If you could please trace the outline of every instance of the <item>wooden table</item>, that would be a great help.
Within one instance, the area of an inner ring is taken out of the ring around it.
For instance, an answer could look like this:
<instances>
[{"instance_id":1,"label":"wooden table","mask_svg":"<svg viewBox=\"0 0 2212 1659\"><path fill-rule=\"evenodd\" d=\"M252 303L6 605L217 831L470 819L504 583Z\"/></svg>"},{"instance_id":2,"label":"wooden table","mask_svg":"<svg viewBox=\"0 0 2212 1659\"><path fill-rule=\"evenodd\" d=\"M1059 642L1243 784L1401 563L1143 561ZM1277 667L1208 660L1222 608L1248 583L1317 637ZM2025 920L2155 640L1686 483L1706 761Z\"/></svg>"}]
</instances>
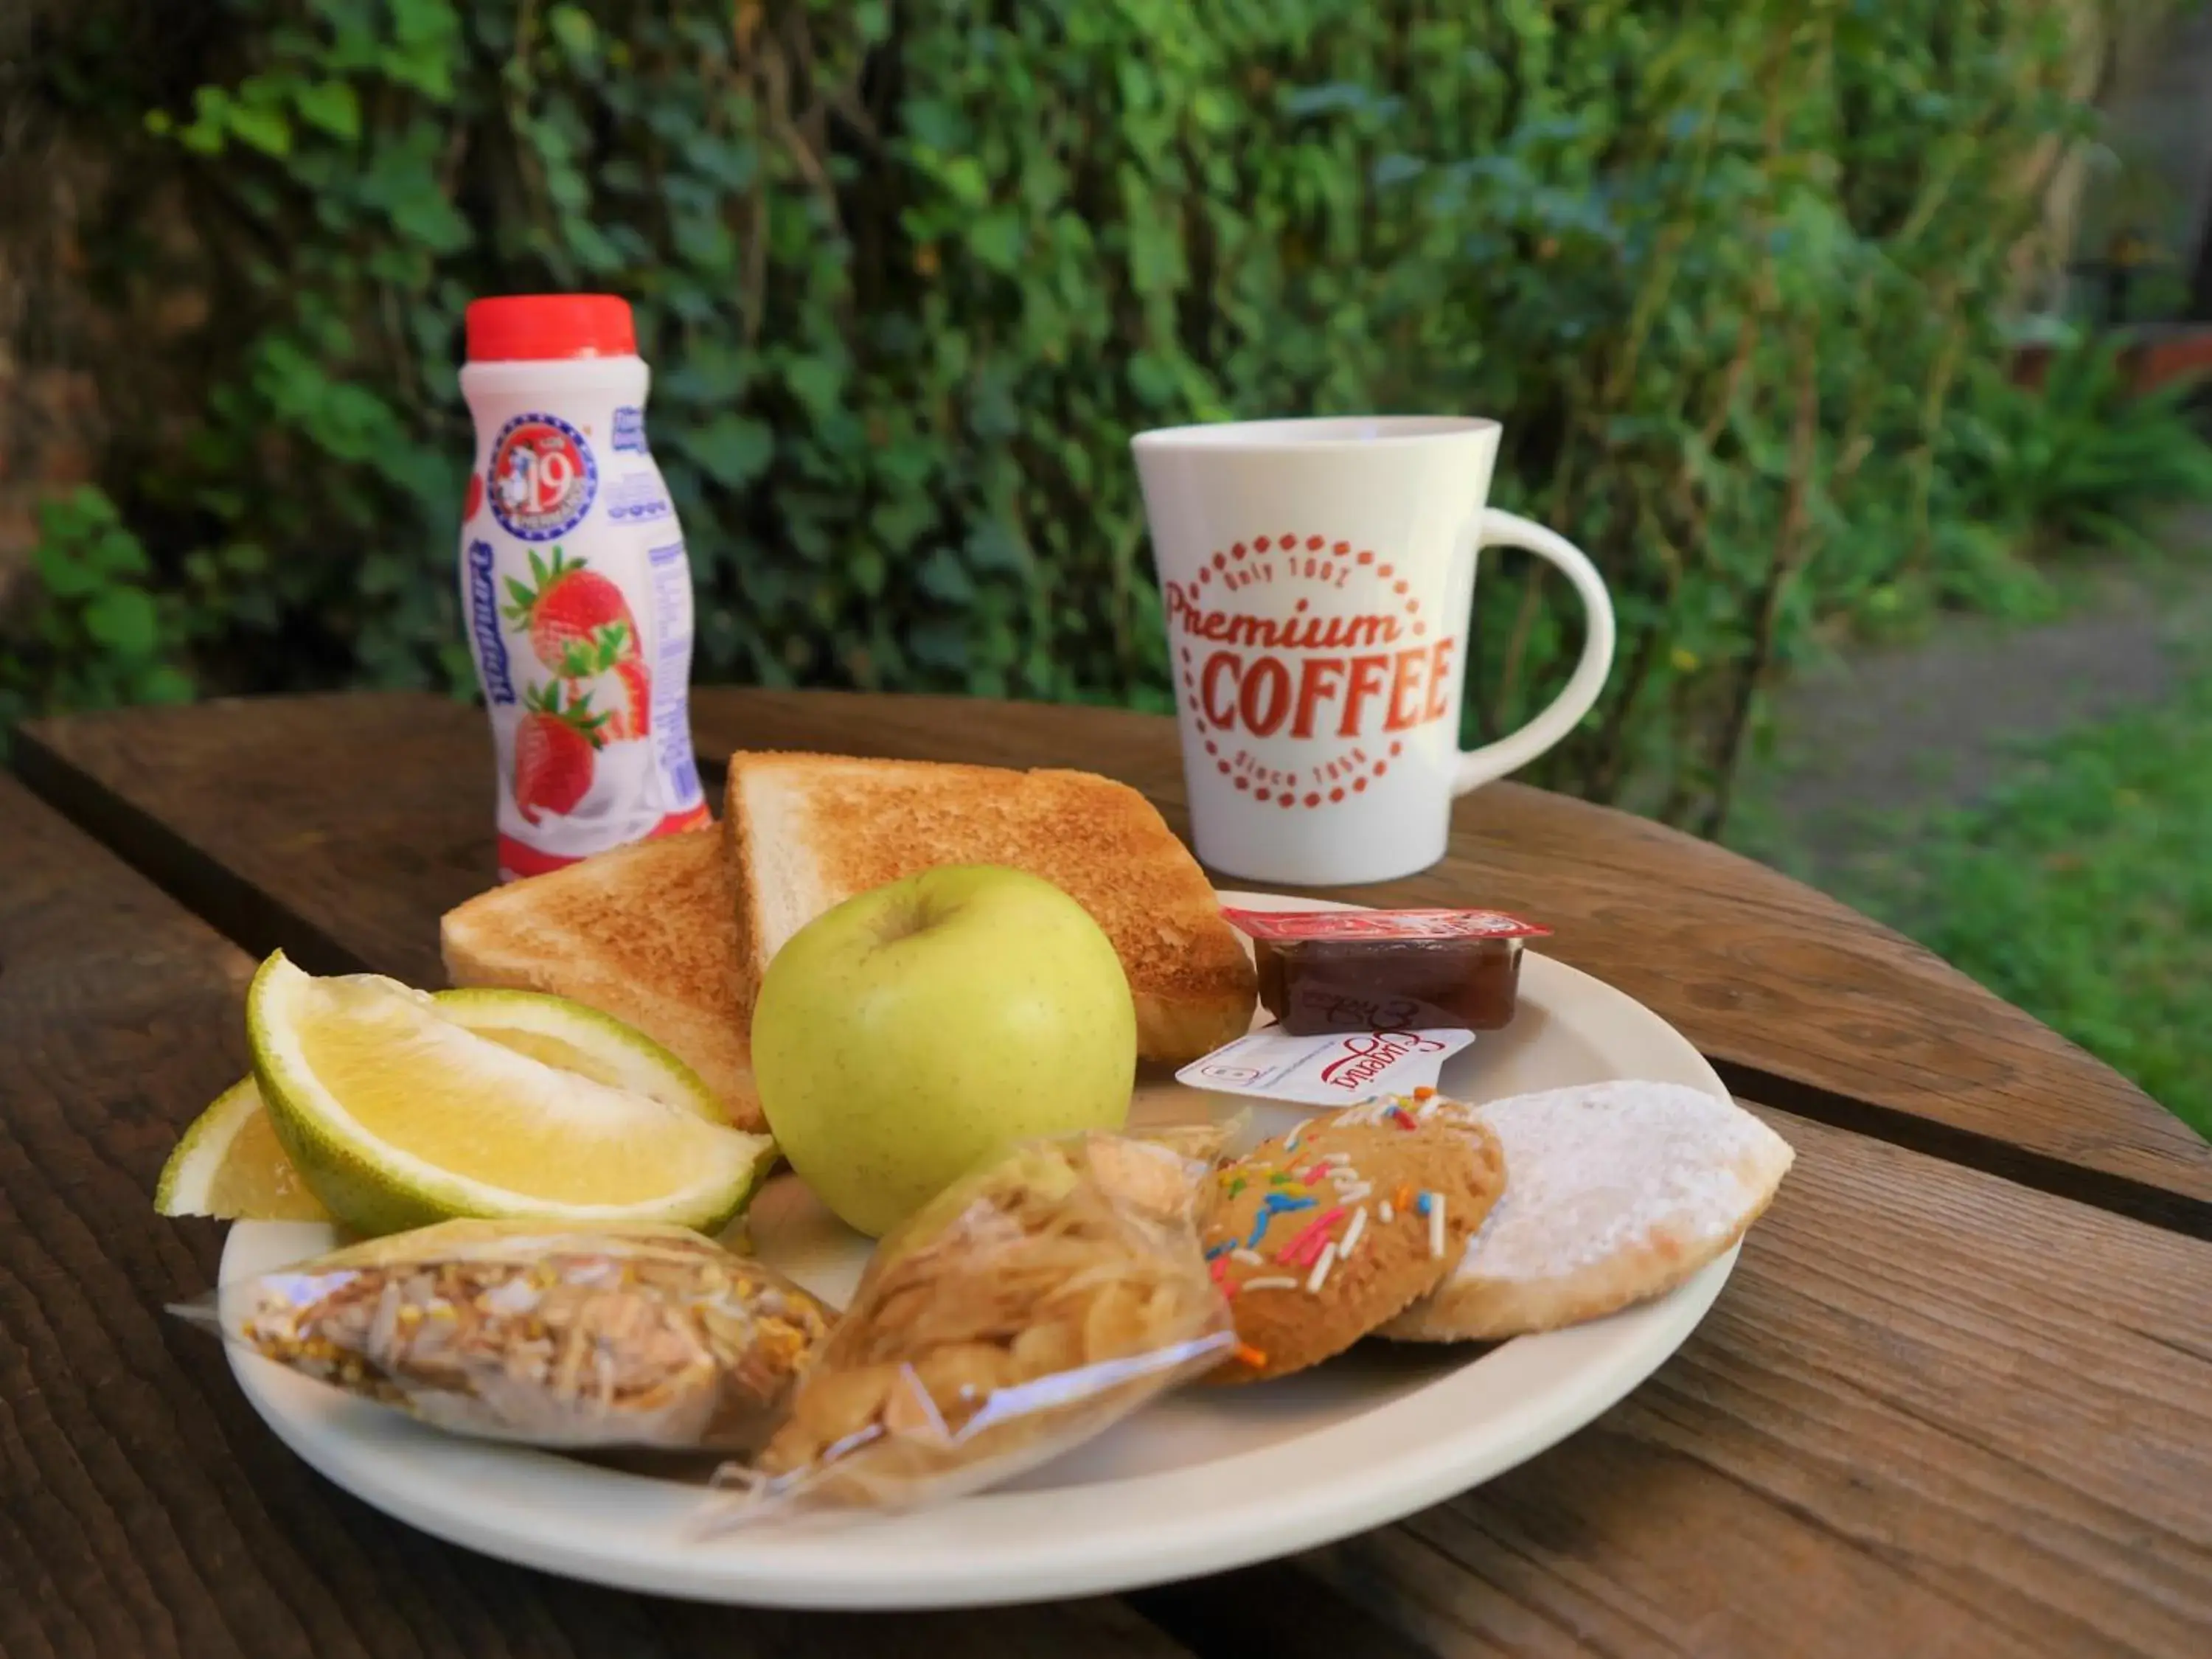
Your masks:
<instances>
[{"instance_id":1,"label":"wooden table","mask_svg":"<svg viewBox=\"0 0 2212 1659\"><path fill-rule=\"evenodd\" d=\"M0 805L0 1650L9 1655L1812 1655L2212 1653L2212 1150L2113 1073L1893 933L1734 854L1620 814L1504 784L1462 803L1449 858L1425 876L1346 897L1497 903L1550 920L1554 953L1624 988L1680 1027L1800 1157L1709 1319L1656 1377L1584 1431L1508 1475L1395 1526L1273 1565L1106 1601L966 1613L837 1617L704 1608L578 1586L444 1547L339 1493L283 1450L242 1401L215 1345L161 1311L213 1282L220 1229L152 1215L152 1182L179 1129L245 1066L240 996L255 957L278 945L316 971L372 969L436 984L435 918L490 878L489 757L482 714L422 696L356 696L226 703L46 721L22 733ZM1123 712L717 690L694 696L701 755L746 746L1091 767L1137 785L1180 824L1182 788L1170 726Z\"/></svg>"}]
</instances>

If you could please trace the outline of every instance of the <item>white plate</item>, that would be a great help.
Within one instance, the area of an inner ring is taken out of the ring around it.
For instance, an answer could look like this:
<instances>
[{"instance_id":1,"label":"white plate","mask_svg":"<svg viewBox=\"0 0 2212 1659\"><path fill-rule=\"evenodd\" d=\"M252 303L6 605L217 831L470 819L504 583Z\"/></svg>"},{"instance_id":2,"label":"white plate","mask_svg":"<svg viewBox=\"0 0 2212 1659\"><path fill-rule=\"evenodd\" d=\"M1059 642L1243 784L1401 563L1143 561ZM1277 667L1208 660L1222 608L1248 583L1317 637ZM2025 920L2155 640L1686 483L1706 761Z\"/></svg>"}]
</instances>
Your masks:
<instances>
[{"instance_id":1,"label":"white plate","mask_svg":"<svg viewBox=\"0 0 2212 1659\"><path fill-rule=\"evenodd\" d=\"M1733 1250L1667 1297L1581 1327L1479 1350L1370 1343L1311 1372L1246 1389L1183 1390L1009 1486L912 1516L745 1529L702 1540L688 1534L702 1494L696 1486L548 1454L452 1438L232 1349L232 1364L246 1395L282 1439L323 1474L375 1506L437 1536L515 1562L617 1587L736 1604L823 1608L915 1608L1036 1601L1108 1593L1221 1571L1318 1545L1402 1517L1513 1468L1590 1421L1645 1378L1695 1328L1732 1270ZM1720 1079L1684 1037L1624 993L1532 951L1525 955L1517 1020L1446 1064L1444 1091L1473 1100L1615 1077L1675 1081L1727 1097ZM788 1175L770 1184L752 1211L757 1253L821 1294L842 1303L866 1255L866 1243L840 1228ZM225 1280L295 1261L334 1242L319 1224L239 1223L231 1230L221 1269ZM1229 1112L1243 1103L1168 1085L1144 1091L1143 1115L1191 1115L1191 1107ZM1224 900L1256 908L1321 908L1310 901L1227 893ZM1271 1134L1305 1113L1269 1107L1255 1114Z\"/></svg>"}]
</instances>

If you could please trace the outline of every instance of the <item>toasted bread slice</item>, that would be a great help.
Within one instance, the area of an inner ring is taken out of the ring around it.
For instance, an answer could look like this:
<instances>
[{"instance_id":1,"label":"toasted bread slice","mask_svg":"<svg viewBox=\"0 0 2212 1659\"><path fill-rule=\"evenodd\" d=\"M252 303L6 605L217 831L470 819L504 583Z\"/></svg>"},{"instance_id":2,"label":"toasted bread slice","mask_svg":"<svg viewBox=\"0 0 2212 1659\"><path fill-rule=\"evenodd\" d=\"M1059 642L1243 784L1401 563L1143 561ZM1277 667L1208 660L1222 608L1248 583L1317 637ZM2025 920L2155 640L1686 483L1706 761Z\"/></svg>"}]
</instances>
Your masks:
<instances>
[{"instance_id":1,"label":"toasted bread slice","mask_svg":"<svg viewBox=\"0 0 2212 1659\"><path fill-rule=\"evenodd\" d=\"M533 989L567 996L633 1024L690 1064L721 1098L738 1126L757 1131L765 1127L753 1082L734 926L734 897L720 830L709 826L613 849L565 868L494 889L447 913L441 925L441 953L454 985Z\"/></svg>"},{"instance_id":2,"label":"toasted bread slice","mask_svg":"<svg viewBox=\"0 0 2212 1659\"><path fill-rule=\"evenodd\" d=\"M1135 789L1092 774L740 750L729 762L725 828L737 892L738 974L748 1012L774 953L802 927L845 898L941 864L996 863L1018 868L1059 885L1100 924L1120 955L1134 996L1141 1057L1176 1064L1196 1058L1249 1030L1257 995L1253 966L1241 939L1221 917L1210 882L1155 809Z\"/></svg>"}]
</instances>

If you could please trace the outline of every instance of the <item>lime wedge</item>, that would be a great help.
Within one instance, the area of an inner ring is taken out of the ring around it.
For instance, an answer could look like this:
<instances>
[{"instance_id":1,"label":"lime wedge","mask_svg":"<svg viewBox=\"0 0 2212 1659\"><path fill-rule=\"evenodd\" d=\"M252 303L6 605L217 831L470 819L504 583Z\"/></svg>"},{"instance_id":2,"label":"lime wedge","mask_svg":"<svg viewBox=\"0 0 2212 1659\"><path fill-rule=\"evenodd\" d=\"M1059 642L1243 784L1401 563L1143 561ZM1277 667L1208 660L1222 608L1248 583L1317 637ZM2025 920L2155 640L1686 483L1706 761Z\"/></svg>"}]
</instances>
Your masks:
<instances>
[{"instance_id":1,"label":"lime wedge","mask_svg":"<svg viewBox=\"0 0 2212 1659\"><path fill-rule=\"evenodd\" d=\"M668 1221L715 1231L741 1209L775 1159L774 1141L713 1121L698 1109L601 1079L651 1061L645 1040L589 1010L516 1019L521 993L508 993L499 1027L583 1052L600 1077L563 1068L477 1032L448 1014L448 1003L376 976L309 977L276 952L262 965L247 995L247 1028L256 1079L276 1138L310 1188L341 1223L365 1233L386 1232L459 1216Z\"/></svg>"},{"instance_id":2,"label":"lime wedge","mask_svg":"<svg viewBox=\"0 0 2212 1659\"><path fill-rule=\"evenodd\" d=\"M189 1126L162 1170L155 1195L156 1212L166 1216L207 1216L227 1219L325 1221L331 1218L323 1205L305 1185L278 1141L256 1085L249 1076L226 1091Z\"/></svg>"},{"instance_id":3,"label":"lime wedge","mask_svg":"<svg viewBox=\"0 0 2212 1659\"><path fill-rule=\"evenodd\" d=\"M472 1032L559 1068L635 1092L714 1122L726 1122L726 1110L702 1079L672 1053L629 1025L576 1002L550 994L503 989L466 988L431 994L441 1013ZM299 1176L280 1143L253 1079L250 1075L226 1091L187 1128L161 1172L155 1196L156 1212L170 1216L204 1216L222 1219L328 1221L329 1213Z\"/></svg>"},{"instance_id":4,"label":"lime wedge","mask_svg":"<svg viewBox=\"0 0 2212 1659\"><path fill-rule=\"evenodd\" d=\"M716 1123L727 1124L729 1114L719 1098L699 1075L668 1049L623 1022L568 999L547 994L500 988L459 988L430 994L441 1014L472 1032L551 1066L612 1087L639 1094Z\"/></svg>"}]
</instances>

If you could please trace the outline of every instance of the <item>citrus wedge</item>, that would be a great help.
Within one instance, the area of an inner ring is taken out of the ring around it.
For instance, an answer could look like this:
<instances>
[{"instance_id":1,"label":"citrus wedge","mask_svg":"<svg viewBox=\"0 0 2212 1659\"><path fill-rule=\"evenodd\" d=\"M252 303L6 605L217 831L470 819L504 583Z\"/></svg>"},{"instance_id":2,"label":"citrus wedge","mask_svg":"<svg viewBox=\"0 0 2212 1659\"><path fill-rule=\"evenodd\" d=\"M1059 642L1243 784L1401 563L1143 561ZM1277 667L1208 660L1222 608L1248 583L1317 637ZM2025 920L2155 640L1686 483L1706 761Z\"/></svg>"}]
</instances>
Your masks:
<instances>
[{"instance_id":1,"label":"citrus wedge","mask_svg":"<svg viewBox=\"0 0 2212 1659\"><path fill-rule=\"evenodd\" d=\"M465 988L431 994L443 1015L475 1033L562 1069L648 1097L714 1122L726 1122L726 1109L697 1074L668 1050L623 1023L568 999L545 994L495 988ZM187 1128L161 1172L155 1196L157 1213L254 1220L329 1220L329 1213L299 1176L278 1139L252 1076L228 1088Z\"/></svg>"},{"instance_id":2,"label":"citrus wedge","mask_svg":"<svg viewBox=\"0 0 2212 1659\"><path fill-rule=\"evenodd\" d=\"M207 1216L225 1219L328 1221L329 1212L305 1184L279 1143L253 1079L247 1077L225 1091L189 1126L162 1170L155 1199L156 1212L166 1216Z\"/></svg>"},{"instance_id":3,"label":"citrus wedge","mask_svg":"<svg viewBox=\"0 0 2212 1659\"><path fill-rule=\"evenodd\" d=\"M311 1189L341 1223L365 1233L382 1233L459 1216L668 1221L715 1231L741 1209L775 1159L774 1141L713 1121L699 1109L601 1079L635 1079L653 1047L623 1025L580 1008L534 1023L515 1014L526 994L507 993L494 1029L523 1033L528 1042L513 1046L477 1032L448 1012L461 1006L376 976L310 977L276 952L262 965L247 995L247 1028L257 1083L276 1139ZM551 1065L524 1048L550 1053L548 1042L581 1051L599 1075Z\"/></svg>"},{"instance_id":4,"label":"citrus wedge","mask_svg":"<svg viewBox=\"0 0 2212 1659\"><path fill-rule=\"evenodd\" d=\"M727 1109L703 1079L674 1054L632 1026L580 1003L549 994L498 988L459 988L430 994L441 1014L469 1030L562 1070L639 1094L716 1123L728 1123Z\"/></svg>"}]
</instances>

